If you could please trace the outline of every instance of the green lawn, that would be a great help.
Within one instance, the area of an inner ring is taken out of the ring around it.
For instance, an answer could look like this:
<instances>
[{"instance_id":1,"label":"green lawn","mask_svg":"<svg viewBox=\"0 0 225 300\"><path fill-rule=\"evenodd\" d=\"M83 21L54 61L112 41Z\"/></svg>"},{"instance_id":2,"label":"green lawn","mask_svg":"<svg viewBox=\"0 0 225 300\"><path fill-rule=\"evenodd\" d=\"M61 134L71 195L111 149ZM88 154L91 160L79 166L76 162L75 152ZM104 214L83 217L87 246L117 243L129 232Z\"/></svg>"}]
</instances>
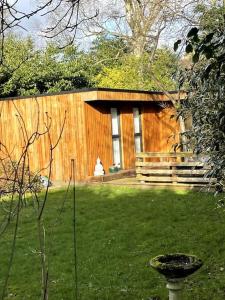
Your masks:
<instances>
[{"instance_id":1,"label":"green lawn","mask_svg":"<svg viewBox=\"0 0 225 300\"><path fill-rule=\"evenodd\" d=\"M197 255L204 260L204 266L186 281L186 299L217 300L225 298L225 211L216 207L216 199L211 195L205 193L158 190L145 190L125 188L94 187L90 188L81 187L76 189L77 213L77 246L79 300L94 300L123 299L136 300L140 299L148 300L157 296L161 299L167 299L167 292L165 288L165 280L148 266L149 259L159 254L174 252L185 252ZM73 203L71 193L61 214L60 210L65 194L63 190L50 193L44 215L44 220L46 231L46 248L49 266L49 300L74 300L73 233ZM31 200L26 207L22 209L15 256L6 299L40 299L40 283L41 275L35 215ZM14 224L11 224L4 235L0 237L0 288L1 290L6 271L13 234ZM4 214L5 206L0 205L0 219Z\"/></svg>"}]
</instances>

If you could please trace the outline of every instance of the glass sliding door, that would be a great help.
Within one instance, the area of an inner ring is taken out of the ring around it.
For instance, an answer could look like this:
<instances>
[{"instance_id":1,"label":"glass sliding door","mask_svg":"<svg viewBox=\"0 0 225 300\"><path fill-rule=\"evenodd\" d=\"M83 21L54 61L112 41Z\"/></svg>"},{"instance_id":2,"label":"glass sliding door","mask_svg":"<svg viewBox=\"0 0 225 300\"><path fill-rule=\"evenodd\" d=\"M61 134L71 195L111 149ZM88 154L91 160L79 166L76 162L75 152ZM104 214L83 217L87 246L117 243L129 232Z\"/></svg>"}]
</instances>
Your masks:
<instances>
[{"instance_id":1,"label":"glass sliding door","mask_svg":"<svg viewBox=\"0 0 225 300\"><path fill-rule=\"evenodd\" d=\"M135 152L137 153L142 152L142 137L141 122L141 118L140 109L136 107L134 107L133 110L134 128L134 134L135 148Z\"/></svg>"},{"instance_id":2,"label":"glass sliding door","mask_svg":"<svg viewBox=\"0 0 225 300\"><path fill-rule=\"evenodd\" d=\"M113 154L113 163L119 167L121 167L121 154L120 129L119 113L117 108L111 108L112 129L112 136Z\"/></svg>"}]
</instances>

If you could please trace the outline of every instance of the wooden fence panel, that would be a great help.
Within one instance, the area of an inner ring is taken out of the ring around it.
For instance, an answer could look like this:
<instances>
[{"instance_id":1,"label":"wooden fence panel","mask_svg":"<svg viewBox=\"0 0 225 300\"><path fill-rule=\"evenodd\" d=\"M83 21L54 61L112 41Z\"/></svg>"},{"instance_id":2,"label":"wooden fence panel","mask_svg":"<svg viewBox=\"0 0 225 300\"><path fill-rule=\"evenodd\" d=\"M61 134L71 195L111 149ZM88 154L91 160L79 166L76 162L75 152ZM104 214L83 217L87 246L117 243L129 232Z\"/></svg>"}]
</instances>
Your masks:
<instances>
[{"instance_id":1,"label":"wooden fence panel","mask_svg":"<svg viewBox=\"0 0 225 300\"><path fill-rule=\"evenodd\" d=\"M168 153L162 152L143 152L136 155L136 170L137 180L142 182L146 182L158 185L159 183L164 184L170 184L200 186L198 185L214 184L216 183L216 179L209 176L209 172L211 168L207 161L206 157L200 157L195 154L191 152L177 152L179 153L172 152ZM150 162L151 158L158 158L160 162ZM169 157L171 161L167 161ZM149 161L144 161L147 159ZM198 160L201 158L201 161Z\"/></svg>"}]
</instances>

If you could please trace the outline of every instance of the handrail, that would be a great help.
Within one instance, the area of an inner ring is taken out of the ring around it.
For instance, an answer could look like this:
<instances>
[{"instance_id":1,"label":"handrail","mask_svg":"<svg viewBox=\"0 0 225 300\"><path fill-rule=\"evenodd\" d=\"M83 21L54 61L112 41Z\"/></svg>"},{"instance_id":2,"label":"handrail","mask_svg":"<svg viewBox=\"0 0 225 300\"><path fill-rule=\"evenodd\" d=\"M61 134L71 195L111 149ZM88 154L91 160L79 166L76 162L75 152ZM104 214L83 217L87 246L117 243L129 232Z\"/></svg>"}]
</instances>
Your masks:
<instances>
[{"instance_id":1,"label":"handrail","mask_svg":"<svg viewBox=\"0 0 225 300\"><path fill-rule=\"evenodd\" d=\"M199 157L199 155L197 155L192 152L141 152L136 154L136 158L142 158L159 157L173 157L171 158L180 157Z\"/></svg>"}]
</instances>

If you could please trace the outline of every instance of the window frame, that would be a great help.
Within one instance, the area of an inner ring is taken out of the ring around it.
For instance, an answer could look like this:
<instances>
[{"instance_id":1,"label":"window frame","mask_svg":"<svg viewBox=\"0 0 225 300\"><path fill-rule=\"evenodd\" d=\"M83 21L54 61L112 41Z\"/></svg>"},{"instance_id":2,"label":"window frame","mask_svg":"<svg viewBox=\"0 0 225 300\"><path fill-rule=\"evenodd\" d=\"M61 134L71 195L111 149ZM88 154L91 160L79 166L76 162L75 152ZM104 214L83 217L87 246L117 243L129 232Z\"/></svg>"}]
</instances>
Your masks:
<instances>
[{"instance_id":1,"label":"window frame","mask_svg":"<svg viewBox=\"0 0 225 300\"><path fill-rule=\"evenodd\" d=\"M121 134L120 117L120 109L119 111L118 107L112 107L110 108L111 122L111 129L112 143L113 159L113 165L115 165L116 164L114 160L114 152L113 141L116 139L120 140L119 141L119 147L120 163L120 168L122 169L123 164L122 161L122 153L121 138ZM117 122L118 130L118 134L113 134L112 116L112 109L116 109L117 115Z\"/></svg>"},{"instance_id":2,"label":"window frame","mask_svg":"<svg viewBox=\"0 0 225 300\"><path fill-rule=\"evenodd\" d=\"M137 106L133 107L133 118L134 134L134 143L135 153L138 153L136 149L136 147L135 138L138 137L140 138L140 144L141 152L143 151L143 147L142 134L142 117L141 108ZM138 111L139 128L139 132L137 134L135 131L135 109L139 110Z\"/></svg>"}]
</instances>

